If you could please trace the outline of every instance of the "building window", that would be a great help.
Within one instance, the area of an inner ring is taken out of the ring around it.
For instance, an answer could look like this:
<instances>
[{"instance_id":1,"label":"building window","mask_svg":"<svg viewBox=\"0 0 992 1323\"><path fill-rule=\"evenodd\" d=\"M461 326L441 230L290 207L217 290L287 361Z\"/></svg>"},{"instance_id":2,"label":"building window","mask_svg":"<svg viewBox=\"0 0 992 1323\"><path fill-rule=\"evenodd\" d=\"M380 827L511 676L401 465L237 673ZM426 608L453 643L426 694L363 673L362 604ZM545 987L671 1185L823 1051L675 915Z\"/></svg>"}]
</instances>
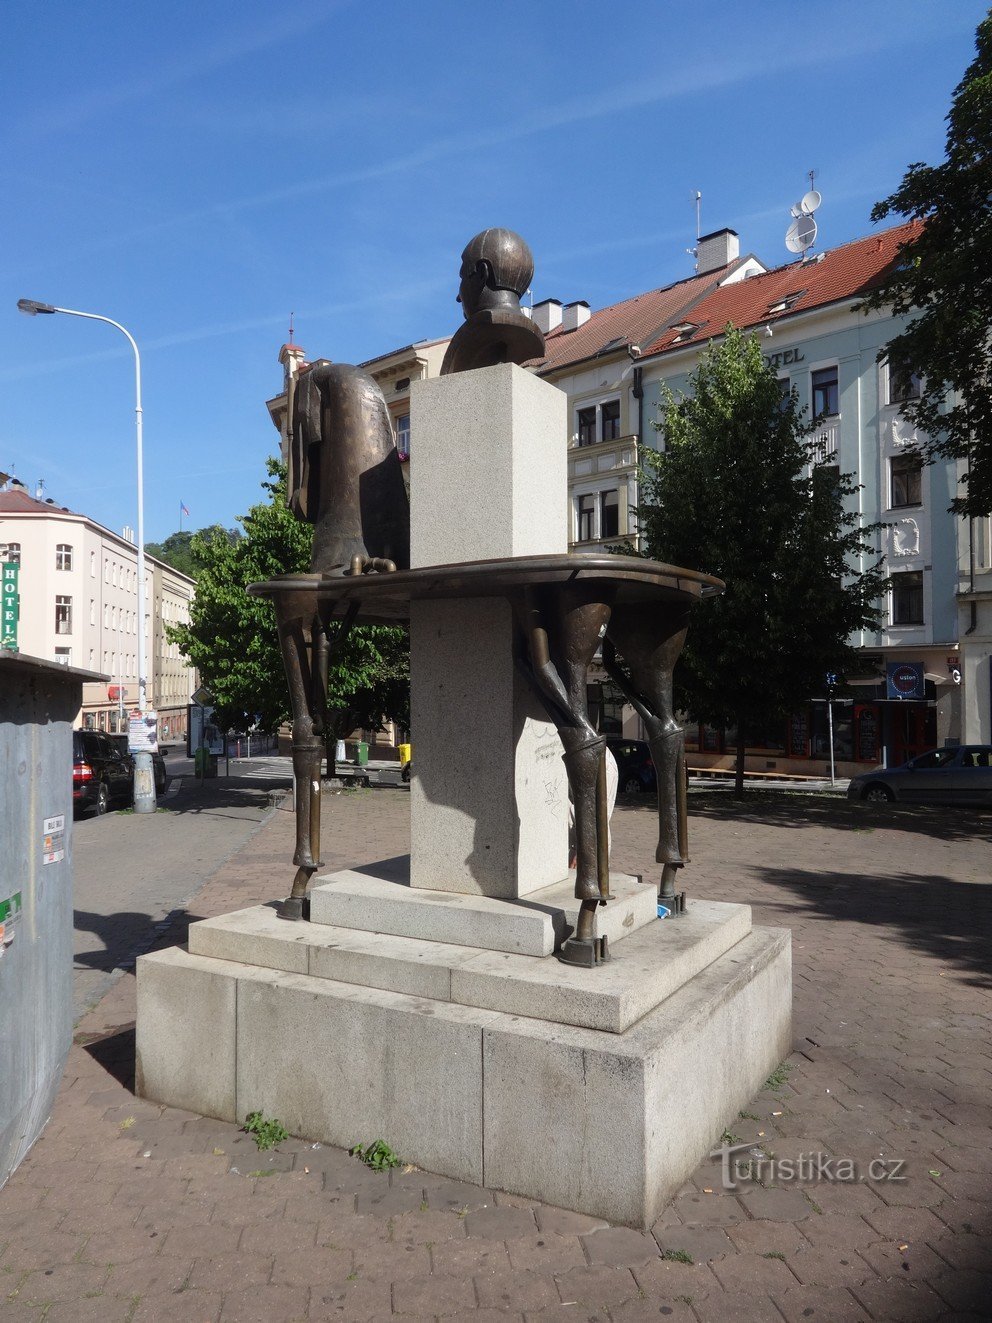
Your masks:
<instances>
[{"instance_id":1,"label":"building window","mask_svg":"<svg viewBox=\"0 0 992 1323\"><path fill-rule=\"evenodd\" d=\"M596 430L596 421L597 411L595 406L579 409L577 414L578 432L577 440L580 447L595 444L597 439Z\"/></svg>"},{"instance_id":2,"label":"building window","mask_svg":"<svg viewBox=\"0 0 992 1323\"><path fill-rule=\"evenodd\" d=\"M589 446L601 442L618 440L621 434L620 399L614 399L577 409L575 439L577 446Z\"/></svg>"},{"instance_id":3,"label":"building window","mask_svg":"<svg viewBox=\"0 0 992 1323\"><path fill-rule=\"evenodd\" d=\"M576 502L577 532L577 541L591 541L595 536L594 522L595 518L595 496L591 494L585 494L577 497Z\"/></svg>"},{"instance_id":4,"label":"building window","mask_svg":"<svg viewBox=\"0 0 992 1323\"><path fill-rule=\"evenodd\" d=\"M55 633L64 635L72 633L72 597L56 595L55 626Z\"/></svg>"},{"instance_id":5,"label":"building window","mask_svg":"<svg viewBox=\"0 0 992 1323\"><path fill-rule=\"evenodd\" d=\"M918 455L911 454L892 457L890 461L890 480L891 508L922 505L922 458Z\"/></svg>"},{"instance_id":6,"label":"building window","mask_svg":"<svg viewBox=\"0 0 992 1323\"><path fill-rule=\"evenodd\" d=\"M896 626L924 624L923 596L923 575L921 571L901 572L892 578L892 624Z\"/></svg>"},{"instance_id":7,"label":"building window","mask_svg":"<svg viewBox=\"0 0 992 1323\"><path fill-rule=\"evenodd\" d=\"M893 370L890 365L888 372L888 403L892 405L900 404L920 397L922 382L919 374L906 370L899 371Z\"/></svg>"},{"instance_id":8,"label":"building window","mask_svg":"<svg viewBox=\"0 0 992 1323\"><path fill-rule=\"evenodd\" d=\"M0 560L10 564L21 565L21 544L12 542L5 545L5 547L0 548Z\"/></svg>"},{"instance_id":9,"label":"building window","mask_svg":"<svg viewBox=\"0 0 992 1323\"><path fill-rule=\"evenodd\" d=\"M812 398L812 410L814 418L839 415L838 370L837 365L811 372Z\"/></svg>"},{"instance_id":10,"label":"building window","mask_svg":"<svg viewBox=\"0 0 992 1323\"><path fill-rule=\"evenodd\" d=\"M780 395L779 408L782 413L787 413L791 407L792 395L791 397L792 386L790 377L786 376L778 378L778 386Z\"/></svg>"},{"instance_id":11,"label":"building window","mask_svg":"<svg viewBox=\"0 0 992 1323\"><path fill-rule=\"evenodd\" d=\"M72 571L72 546L68 544L57 544L56 549L56 569L63 571Z\"/></svg>"},{"instance_id":12,"label":"building window","mask_svg":"<svg viewBox=\"0 0 992 1323\"><path fill-rule=\"evenodd\" d=\"M60 664L68 666L71 665L71 648L67 647L55 647L55 661Z\"/></svg>"},{"instance_id":13,"label":"building window","mask_svg":"<svg viewBox=\"0 0 992 1323\"><path fill-rule=\"evenodd\" d=\"M95 551L90 553L90 571L91 577L96 577L97 573L97 560Z\"/></svg>"},{"instance_id":14,"label":"building window","mask_svg":"<svg viewBox=\"0 0 992 1323\"><path fill-rule=\"evenodd\" d=\"M618 536L619 532L619 493L617 489L601 492L600 499L600 538L608 538Z\"/></svg>"},{"instance_id":15,"label":"building window","mask_svg":"<svg viewBox=\"0 0 992 1323\"><path fill-rule=\"evenodd\" d=\"M396 446L401 458L408 458L410 453L410 413L397 416L396 421Z\"/></svg>"},{"instance_id":16,"label":"building window","mask_svg":"<svg viewBox=\"0 0 992 1323\"><path fill-rule=\"evenodd\" d=\"M604 404L601 409L602 429L602 440L607 441L620 439L620 400L614 400Z\"/></svg>"}]
</instances>

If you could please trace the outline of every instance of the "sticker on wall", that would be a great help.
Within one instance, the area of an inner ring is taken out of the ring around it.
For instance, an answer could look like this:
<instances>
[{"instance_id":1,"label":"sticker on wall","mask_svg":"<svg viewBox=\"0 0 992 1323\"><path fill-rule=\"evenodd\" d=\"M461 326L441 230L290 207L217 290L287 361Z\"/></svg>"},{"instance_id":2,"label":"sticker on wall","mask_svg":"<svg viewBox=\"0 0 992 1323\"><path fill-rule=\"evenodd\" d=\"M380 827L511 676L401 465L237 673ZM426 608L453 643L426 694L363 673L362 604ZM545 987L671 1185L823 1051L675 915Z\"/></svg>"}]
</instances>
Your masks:
<instances>
[{"instance_id":1,"label":"sticker on wall","mask_svg":"<svg viewBox=\"0 0 992 1323\"><path fill-rule=\"evenodd\" d=\"M0 960L4 957L10 949L14 941L22 910L22 897L20 891L6 900L0 902Z\"/></svg>"},{"instance_id":2,"label":"sticker on wall","mask_svg":"<svg viewBox=\"0 0 992 1323\"><path fill-rule=\"evenodd\" d=\"M65 815L60 815L43 819L43 865L63 860L65 855L64 845L65 827Z\"/></svg>"}]
</instances>

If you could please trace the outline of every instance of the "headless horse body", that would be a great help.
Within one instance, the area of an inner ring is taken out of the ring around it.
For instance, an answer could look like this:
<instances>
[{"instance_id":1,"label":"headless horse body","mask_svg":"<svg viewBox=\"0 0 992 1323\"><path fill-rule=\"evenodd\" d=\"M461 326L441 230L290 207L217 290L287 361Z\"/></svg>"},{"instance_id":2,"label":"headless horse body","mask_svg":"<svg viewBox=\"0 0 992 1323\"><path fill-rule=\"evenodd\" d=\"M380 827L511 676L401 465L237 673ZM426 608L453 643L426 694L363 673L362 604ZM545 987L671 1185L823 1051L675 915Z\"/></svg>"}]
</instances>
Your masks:
<instances>
[{"instance_id":1,"label":"headless horse body","mask_svg":"<svg viewBox=\"0 0 992 1323\"><path fill-rule=\"evenodd\" d=\"M292 383L288 400L289 434L289 505L296 517L314 525L311 572L324 576L385 572L409 566L409 503L384 396L374 379L354 366L334 364L311 368ZM280 910L286 918L301 918L308 883L319 866L320 830L320 772L328 719L326 696L329 665L347 637L360 605L352 602L343 618L332 619L330 605L313 605L313 595L287 593L276 599L277 623L292 704L296 823L295 878L290 896Z\"/></svg>"}]
</instances>

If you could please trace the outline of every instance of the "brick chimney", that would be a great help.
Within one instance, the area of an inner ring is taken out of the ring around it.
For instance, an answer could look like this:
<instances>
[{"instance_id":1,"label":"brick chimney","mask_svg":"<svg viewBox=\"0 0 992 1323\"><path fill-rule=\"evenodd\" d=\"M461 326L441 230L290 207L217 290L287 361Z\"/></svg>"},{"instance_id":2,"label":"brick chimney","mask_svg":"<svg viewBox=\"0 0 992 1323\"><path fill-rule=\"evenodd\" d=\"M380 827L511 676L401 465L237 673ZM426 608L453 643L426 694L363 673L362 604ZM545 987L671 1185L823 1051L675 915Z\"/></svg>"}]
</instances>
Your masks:
<instances>
[{"instance_id":1,"label":"brick chimney","mask_svg":"<svg viewBox=\"0 0 992 1323\"><path fill-rule=\"evenodd\" d=\"M588 321L591 315L589 304L582 299L565 305L562 311L562 318L561 323L563 331L572 331L577 329Z\"/></svg>"},{"instance_id":2,"label":"brick chimney","mask_svg":"<svg viewBox=\"0 0 992 1323\"><path fill-rule=\"evenodd\" d=\"M697 242L697 274L702 275L722 268L728 265L739 257L740 246L737 232L725 228L699 238Z\"/></svg>"},{"instance_id":3,"label":"brick chimney","mask_svg":"<svg viewBox=\"0 0 992 1323\"><path fill-rule=\"evenodd\" d=\"M534 305L532 312L532 318L536 326L545 334L559 327L562 323L562 306L559 300L553 299L546 299Z\"/></svg>"}]
</instances>

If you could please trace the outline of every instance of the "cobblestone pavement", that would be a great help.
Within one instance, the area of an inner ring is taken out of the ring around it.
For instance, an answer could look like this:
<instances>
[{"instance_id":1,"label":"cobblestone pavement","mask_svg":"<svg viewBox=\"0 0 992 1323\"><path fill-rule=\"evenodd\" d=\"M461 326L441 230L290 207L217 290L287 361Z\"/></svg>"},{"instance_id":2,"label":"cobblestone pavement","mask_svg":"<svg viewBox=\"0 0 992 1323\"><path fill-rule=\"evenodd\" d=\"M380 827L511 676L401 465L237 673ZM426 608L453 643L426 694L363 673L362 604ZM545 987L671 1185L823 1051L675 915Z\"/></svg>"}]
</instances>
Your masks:
<instances>
[{"instance_id":1,"label":"cobblestone pavement","mask_svg":"<svg viewBox=\"0 0 992 1323\"><path fill-rule=\"evenodd\" d=\"M134 977L125 975L80 1025L54 1114L42 1138L0 1195L0 1319L82 1323L406 1319L541 1320L552 1323L712 1322L989 1319L992 1296L990 945L992 938L992 815L851 805L825 796L754 795L739 807L724 790L692 792L694 865L685 876L692 895L754 903L756 922L790 926L795 941L795 1049L783 1068L730 1126L764 1184L743 1177L737 1189L723 1189L719 1162L705 1162L648 1234L408 1169L376 1175L339 1150L289 1141L266 1155L234 1127L133 1098ZM324 809L327 869L397 855L407 840L409 798L403 791L366 791L336 795ZM194 917L224 912L286 891L292 815L278 810L244 848L215 874L193 902ZM647 806L620 802L614 821L615 861L621 869L653 875L654 818ZM822 1166L830 1158L839 1177L846 1158L864 1174L873 1160L902 1164L903 1180L828 1180ZM809 1153L822 1154L821 1169L787 1181L784 1163ZM773 1155L781 1163L776 1181L765 1165Z\"/></svg>"}]
</instances>

